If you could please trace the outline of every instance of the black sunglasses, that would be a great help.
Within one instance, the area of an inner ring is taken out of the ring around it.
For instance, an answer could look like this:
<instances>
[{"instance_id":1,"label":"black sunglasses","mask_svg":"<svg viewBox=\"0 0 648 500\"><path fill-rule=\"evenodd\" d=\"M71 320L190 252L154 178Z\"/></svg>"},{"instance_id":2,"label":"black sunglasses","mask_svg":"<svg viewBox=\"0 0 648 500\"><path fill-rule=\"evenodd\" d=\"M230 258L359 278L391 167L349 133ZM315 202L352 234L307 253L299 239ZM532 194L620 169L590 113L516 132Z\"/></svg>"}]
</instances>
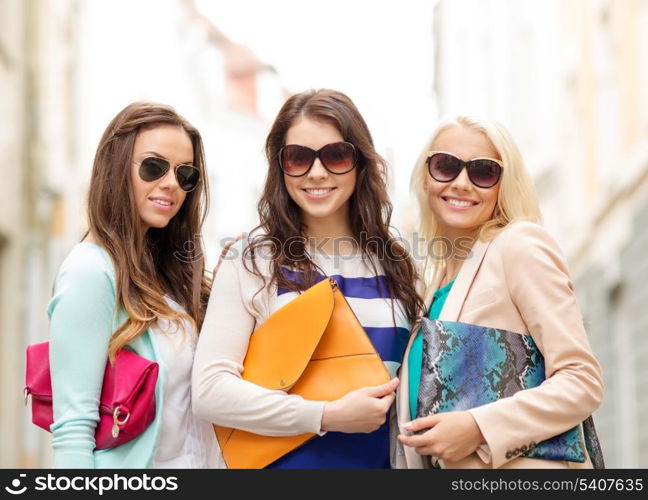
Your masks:
<instances>
[{"instance_id":1,"label":"black sunglasses","mask_svg":"<svg viewBox=\"0 0 648 500\"><path fill-rule=\"evenodd\" d=\"M355 168L357 161L357 153L355 147L350 142L335 142L326 145L316 151L305 146L291 144L282 147L279 153L279 162L281 170L288 176L299 177L307 174L313 166L316 158L319 158L322 164L327 171L333 174L339 175L347 173Z\"/></svg>"},{"instance_id":2,"label":"black sunglasses","mask_svg":"<svg viewBox=\"0 0 648 500\"><path fill-rule=\"evenodd\" d=\"M164 159L156 157L147 157L140 162L139 171L139 175L141 179L147 182L152 182L159 179L165 175L171 167L169 162ZM174 170L177 182L181 189L186 192L190 192L196 188L200 179L200 172L198 168L192 165L186 164L181 164L176 166Z\"/></svg>"},{"instance_id":3,"label":"black sunglasses","mask_svg":"<svg viewBox=\"0 0 648 500\"><path fill-rule=\"evenodd\" d=\"M429 173L432 178L439 182L447 183L452 181L458 177L463 168L466 168L470 181L476 186L482 188L490 188L496 185L499 181L502 169L502 164L500 160L488 158L476 158L465 162L453 154L448 152L432 151L429 155L426 161Z\"/></svg>"}]
</instances>

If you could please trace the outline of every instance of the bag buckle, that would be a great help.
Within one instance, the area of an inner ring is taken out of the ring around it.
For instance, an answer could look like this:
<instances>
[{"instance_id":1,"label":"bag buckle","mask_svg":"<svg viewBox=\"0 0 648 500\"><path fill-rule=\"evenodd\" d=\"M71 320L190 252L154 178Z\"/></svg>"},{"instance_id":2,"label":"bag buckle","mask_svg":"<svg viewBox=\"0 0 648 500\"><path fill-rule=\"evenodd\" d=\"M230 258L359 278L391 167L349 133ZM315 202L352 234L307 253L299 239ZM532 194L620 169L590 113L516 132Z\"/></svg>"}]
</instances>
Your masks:
<instances>
[{"instance_id":1,"label":"bag buckle","mask_svg":"<svg viewBox=\"0 0 648 500\"><path fill-rule=\"evenodd\" d=\"M122 415L122 410L120 406L117 406L113 412L113 416L112 437L115 438L119 437L120 427L121 426L125 425L128 421L130 417L130 412L124 412Z\"/></svg>"}]
</instances>

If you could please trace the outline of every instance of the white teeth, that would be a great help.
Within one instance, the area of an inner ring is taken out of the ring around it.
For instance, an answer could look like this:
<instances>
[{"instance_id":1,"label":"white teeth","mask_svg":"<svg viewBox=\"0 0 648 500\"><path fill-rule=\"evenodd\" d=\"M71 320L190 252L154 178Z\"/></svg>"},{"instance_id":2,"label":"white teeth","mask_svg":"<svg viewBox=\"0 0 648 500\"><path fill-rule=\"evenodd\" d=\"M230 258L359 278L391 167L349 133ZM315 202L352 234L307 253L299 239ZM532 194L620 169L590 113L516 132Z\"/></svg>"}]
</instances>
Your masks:
<instances>
[{"instance_id":1,"label":"white teeth","mask_svg":"<svg viewBox=\"0 0 648 500\"><path fill-rule=\"evenodd\" d=\"M306 190L309 194L318 195L322 195L332 191L332 188L327 188L323 189L306 189Z\"/></svg>"},{"instance_id":2,"label":"white teeth","mask_svg":"<svg viewBox=\"0 0 648 500\"><path fill-rule=\"evenodd\" d=\"M456 200L457 199L447 199L448 203L454 206L461 207L466 207L471 206L475 203L472 202Z\"/></svg>"},{"instance_id":3,"label":"white teeth","mask_svg":"<svg viewBox=\"0 0 648 500\"><path fill-rule=\"evenodd\" d=\"M151 201L159 205L164 206L170 206L171 204L170 202L162 200L156 199L152 199Z\"/></svg>"}]
</instances>

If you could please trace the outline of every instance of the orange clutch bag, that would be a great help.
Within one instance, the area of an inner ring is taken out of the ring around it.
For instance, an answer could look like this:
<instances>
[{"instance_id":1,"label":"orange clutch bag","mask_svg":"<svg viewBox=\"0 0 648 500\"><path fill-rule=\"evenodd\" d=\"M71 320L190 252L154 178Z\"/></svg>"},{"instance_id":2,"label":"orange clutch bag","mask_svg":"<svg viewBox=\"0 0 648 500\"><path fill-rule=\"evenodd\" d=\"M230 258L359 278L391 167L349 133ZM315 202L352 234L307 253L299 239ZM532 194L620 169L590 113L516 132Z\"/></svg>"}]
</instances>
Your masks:
<instances>
[{"instance_id":1,"label":"orange clutch bag","mask_svg":"<svg viewBox=\"0 0 648 500\"><path fill-rule=\"evenodd\" d=\"M363 387L382 384L390 380L390 375L358 320L334 280L329 278L316 284L270 316L251 336L244 364L243 379L273 390L280 390L299 395L308 400L331 401L339 398L351 391ZM227 468L263 468L312 438L315 434L275 437L265 436L215 425L215 431Z\"/></svg>"}]
</instances>

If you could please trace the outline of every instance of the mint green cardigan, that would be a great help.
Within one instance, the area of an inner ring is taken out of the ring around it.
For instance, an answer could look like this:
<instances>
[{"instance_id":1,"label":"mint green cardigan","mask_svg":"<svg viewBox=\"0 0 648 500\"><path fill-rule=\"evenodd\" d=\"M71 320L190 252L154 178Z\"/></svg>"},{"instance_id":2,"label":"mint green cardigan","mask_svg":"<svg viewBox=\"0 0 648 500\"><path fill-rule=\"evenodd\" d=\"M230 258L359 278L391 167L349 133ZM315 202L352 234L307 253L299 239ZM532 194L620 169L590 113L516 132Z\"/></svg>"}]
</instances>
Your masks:
<instances>
[{"instance_id":1,"label":"mint green cardigan","mask_svg":"<svg viewBox=\"0 0 648 500\"><path fill-rule=\"evenodd\" d=\"M113 264L107 252L93 243L83 242L74 246L62 264L56 277L54 293L47 310L50 321L50 361L53 398L54 421L51 426L55 468L152 468L159 438L166 369L162 362L150 328L128 345L135 353L159 363L160 367L156 391L156 417L150 426L139 436L126 444L110 449L95 451L94 431L99 419L98 407L110 336L127 317L122 307L115 310L116 298L116 282Z\"/></svg>"}]
</instances>

